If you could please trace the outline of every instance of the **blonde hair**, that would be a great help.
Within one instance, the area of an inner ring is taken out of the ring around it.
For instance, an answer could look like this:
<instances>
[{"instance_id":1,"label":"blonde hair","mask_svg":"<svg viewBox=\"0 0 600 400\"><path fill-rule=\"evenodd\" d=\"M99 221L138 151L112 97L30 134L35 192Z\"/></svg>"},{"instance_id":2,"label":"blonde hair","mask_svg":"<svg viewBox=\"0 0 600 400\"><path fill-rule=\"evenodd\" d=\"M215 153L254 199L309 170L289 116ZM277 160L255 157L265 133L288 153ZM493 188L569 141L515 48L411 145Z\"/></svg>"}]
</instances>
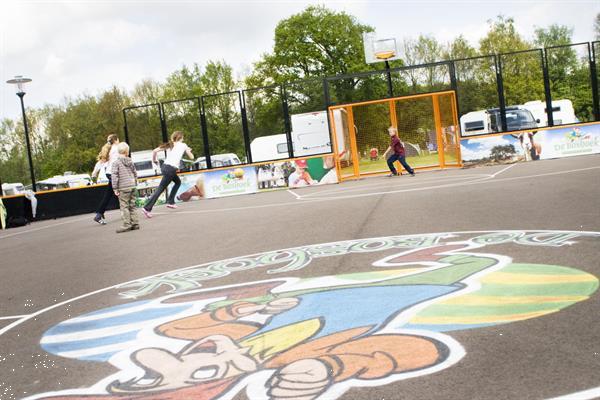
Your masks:
<instances>
[{"instance_id":1,"label":"blonde hair","mask_svg":"<svg viewBox=\"0 0 600 400\"><path fill-rule=\"evenodd\" d=\"M120 142L117 146L117 151L121 154L127 155L129 152L129 145L125 142Z\"/></svg>"},{"instance_id":2,"label":"blonde hair","mask_svg":"<svg viewBox=\"0 0 600 400\"><path fill-rule=\"evenodd\" d=\"M99 153L97 157L97 161L101 161L104 162L108 161L111 148L114 143L118 142L118 136L115 134L110 134L107 138L107 143L104 144Z\"/></svg>"},{"instance_id":3,"label":"blonde hair","mask_svg":"<svg viewBox=\"0 0 600 400\"><path fill-rule=\"evenodd\" d=\"M171 136L170 141L159 146L162 149L172 149L174 145L174 143L183 139L183 135L184 135L182 131L174 131Z\"/></svg>"},{"instance_id":4,"label":"blonde hair","mask_svg":"<svg viewBox=\"0 0 600 400\"><path fill-rule=\"evenodd\" d=\"M389 131L393 131L395 133L393 134L398 134L398 131L396 127L392 126L391 125L388 129L388 133Z\"/></svg>"}]
</instances>

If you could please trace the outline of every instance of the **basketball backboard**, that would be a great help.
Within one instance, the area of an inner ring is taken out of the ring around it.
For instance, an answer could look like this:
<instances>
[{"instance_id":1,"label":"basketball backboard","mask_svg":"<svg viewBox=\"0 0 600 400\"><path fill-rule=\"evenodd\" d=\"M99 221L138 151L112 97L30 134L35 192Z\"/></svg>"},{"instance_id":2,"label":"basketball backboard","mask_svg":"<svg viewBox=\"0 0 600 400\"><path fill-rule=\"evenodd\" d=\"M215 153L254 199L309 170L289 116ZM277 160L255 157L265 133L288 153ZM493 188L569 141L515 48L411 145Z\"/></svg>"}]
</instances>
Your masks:
<instances>
[{"instance_id":1,"label":"basketball backboard","mask_svg":"<svg viewBox=\"0 0 600 400\"><path fill-rule=\"evenodd\" d=\"M370 64L400 59L396 41L396 38L377 39L374 33L363 33L363 40L365 55L365 59L366 63Z\"/></svg>"}]
</instances>

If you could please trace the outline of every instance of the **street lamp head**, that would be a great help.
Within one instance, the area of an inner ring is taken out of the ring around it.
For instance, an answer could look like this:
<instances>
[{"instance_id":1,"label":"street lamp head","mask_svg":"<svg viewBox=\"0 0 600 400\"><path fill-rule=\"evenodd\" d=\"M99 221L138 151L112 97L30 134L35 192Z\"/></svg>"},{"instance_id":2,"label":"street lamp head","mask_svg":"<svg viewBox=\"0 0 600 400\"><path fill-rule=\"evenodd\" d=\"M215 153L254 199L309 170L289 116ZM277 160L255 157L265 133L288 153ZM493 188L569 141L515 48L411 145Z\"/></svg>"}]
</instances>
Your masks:
<instances>
[{"instance_id":1,"label":"street lamp head","mask_svg":"<svg viewBox=\"0 0 600 400\"><path fill-rule=\"evenodd\" d=\"M24 87L25 84L30 82L33 80L29 78L25 78L22 76L15 76L15 78L13 79L8 80L7 83L10 84L16 85L16 91L17 95L22 96L25 94Z\"/></svg>"}]
</instances>

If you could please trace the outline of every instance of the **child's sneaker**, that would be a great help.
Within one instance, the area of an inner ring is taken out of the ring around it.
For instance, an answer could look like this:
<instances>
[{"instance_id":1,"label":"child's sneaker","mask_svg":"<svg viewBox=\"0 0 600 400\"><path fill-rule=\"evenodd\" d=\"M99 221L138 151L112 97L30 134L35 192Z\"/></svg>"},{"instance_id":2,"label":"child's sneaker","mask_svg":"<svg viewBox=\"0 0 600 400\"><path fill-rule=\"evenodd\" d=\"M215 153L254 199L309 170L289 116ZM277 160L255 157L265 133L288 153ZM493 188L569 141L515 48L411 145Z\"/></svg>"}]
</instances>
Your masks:
<instances>
[{"instance_id":1,"label":"child's sneaker","mask_svg":"<svg viewBox=\"0 0 600 400\"><path fill-rule=\"evenodd\" d=\"M146 218L152 218L152 216L151 212L142 207L142 212Z\"/></svg>"},{"instance_id":2,"label":"child's sneaker","mask_svg":"<svg viewBox=\"0 0 600 400\"><path fill-rule=\"evenodd\" d=\"M93 220L101 225L106 225L106 222L102 215L99 213L97 213Z\"/></svg>"},{"instance_id":3,"label":"child's sneaker","mask_svg":"<svg viewBox=\"0 0 600 400\"><path fill-rule=\"evenodd\" d=\"M177 209L178 207L177 205L173 204L167 204L167 208L173 209Z\"/></svg>"}]
</instances>

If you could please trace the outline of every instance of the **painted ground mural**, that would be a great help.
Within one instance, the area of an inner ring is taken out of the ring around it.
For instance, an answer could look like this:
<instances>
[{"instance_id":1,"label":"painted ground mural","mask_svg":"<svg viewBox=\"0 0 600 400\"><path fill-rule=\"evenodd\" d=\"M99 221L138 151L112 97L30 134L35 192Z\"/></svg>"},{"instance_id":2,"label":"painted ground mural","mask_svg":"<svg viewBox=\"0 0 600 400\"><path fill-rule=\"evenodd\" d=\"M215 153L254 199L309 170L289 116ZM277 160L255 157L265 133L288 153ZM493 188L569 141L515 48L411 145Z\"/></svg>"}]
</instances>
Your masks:
<instances>
[{"instance_id":1,"label":"painted ground mural","mask_svg":"<svg viewBox=\"0 0 600 400\"><path fill-rule=\"evenodd\" d=\"M570 266L524 263L498 249L518 249L530 246L554 248L571 247L582 241L598 241L600 234L589 232L549 232L506 231L500 232L429 234L353 240L293 248L205 264L131 282L117 289L122 304L70 318L46 330L39 343L46 352L82 363L104 363L113 369L92 386L34 395L29 399L197 399L202 400L231 399L241 393L250 399L338 399L354 387L377 386L431 374L457 365L468 354L460 343L452 337L452 331L485 328L544 316L589 298L598 288L597 277ZM344 255L360 255L370 260L362 272L299 278L280 276L310 267L315 260L331 260ZM274 278L242 284L203 289L201 283L254 268L263 268Z\"/></svg>"}]
</instances>

